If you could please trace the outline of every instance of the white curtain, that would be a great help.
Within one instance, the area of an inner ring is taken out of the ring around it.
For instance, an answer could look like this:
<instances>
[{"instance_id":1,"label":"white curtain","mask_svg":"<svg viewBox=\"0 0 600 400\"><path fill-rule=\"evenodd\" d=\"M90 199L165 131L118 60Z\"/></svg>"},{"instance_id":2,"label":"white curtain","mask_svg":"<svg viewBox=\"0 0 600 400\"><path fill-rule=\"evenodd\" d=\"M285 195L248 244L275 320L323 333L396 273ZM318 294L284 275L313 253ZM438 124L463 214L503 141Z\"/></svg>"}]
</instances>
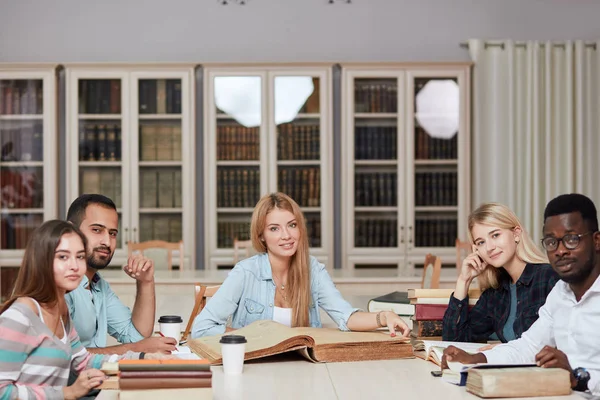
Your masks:
<instances>
[{"instance_id":1,"label":"white curtain","mask_svg":"<svg viewBox=\"0 0 600 400\"><path fill-rule=\"evenodd\" d=\"M582 193L590 197L600 209L600 84L600 53L595 48L580 41L557 43L532 41L518 44L512 41L490 42L469 40L469 49L474 65L473 73L472 178L472 207L487 201L501 202L512 208L535 240L540 239L543 220L543 211L547 202L559 194L574 192Z\"/></svg>"}]
</instances>

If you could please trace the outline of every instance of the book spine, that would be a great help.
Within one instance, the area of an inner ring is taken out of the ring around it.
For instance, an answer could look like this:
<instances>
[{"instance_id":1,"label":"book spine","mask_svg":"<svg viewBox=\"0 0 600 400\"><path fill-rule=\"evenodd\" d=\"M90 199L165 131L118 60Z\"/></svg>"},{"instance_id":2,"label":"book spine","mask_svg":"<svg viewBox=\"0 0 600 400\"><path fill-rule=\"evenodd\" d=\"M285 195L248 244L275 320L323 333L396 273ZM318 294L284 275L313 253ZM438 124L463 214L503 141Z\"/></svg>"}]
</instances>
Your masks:
<instances>
[{"instance_id":1,"label":"book spine","mask_svg":"<svg viewBox=\"0 0 600 400\"><path fill-rule=\"evenodd\" d=\"M142 379L163 378L211 378L213 373L209 370L203 371L161 371L155 370L153 371L122 371L118 374L120 379L140 378Z\"/></svg>"},{"instance_id":2,"label":"book spine","mask_svg":"<svg viewBox=\"0 0 600 400\"><path fill-rule=\"evenodd\" d=\"M194 388L211 387L212 378L157 378L153 379L143 378L131 378L127 379L119 379L119 386L120 390L151 389L185 388Z\"/></svg>"}]
</instances>

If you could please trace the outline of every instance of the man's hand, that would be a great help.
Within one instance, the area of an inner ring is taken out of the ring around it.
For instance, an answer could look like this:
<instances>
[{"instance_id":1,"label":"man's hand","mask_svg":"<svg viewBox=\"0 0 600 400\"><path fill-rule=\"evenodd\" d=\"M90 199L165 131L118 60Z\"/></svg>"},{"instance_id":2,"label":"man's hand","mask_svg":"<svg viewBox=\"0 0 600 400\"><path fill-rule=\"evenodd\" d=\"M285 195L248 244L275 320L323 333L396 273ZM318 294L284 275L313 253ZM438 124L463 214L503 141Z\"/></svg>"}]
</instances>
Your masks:
<instances>
[{"instance_id":1,"label":"man's hand","mask_svg":"<svg viewBox=\"0 0 600 400\"><path fill-rule=\"evenodd\" d=\"M464 364L468 364L487 363L487 358L481 353L474 354L470 354L454 346L448 346L444 351L443 356L441 361L441 365L442 369L448 369L448 364L446 363L450 361L455 362L459 362Z\"/></svg>"},{"instance_id":2,"label":"man's hand","mask_svg":"<svg viewBox=\"0 0 600 400\"><path fill-rule=\"evenodd\" d=\"M568 360L567 355L563 352L553 347L549 346L545 346L535 357L536 363L539 366L543 368L561 368L566 370L570 372L571 378L571 387L573 388L578 384L572 372L572 369Z\"/></svg>"},{"instance_id":3,"label":"man's hand","mask_svg":"<svg viewBox=\"0 0 600 400\"><path fill-rule=\"evenodd\" d=\"M140 282L145 283L153 282L154 278L154 262L150 259L146 258L138 253L138 255L129 256L127 264L123 266L123 270L131 277L135 279Z\"/></svg>"},{"instance_id":4,"label":"man's hand","mask_svg":"<svg viewBox=\"0 0 600 400\"><path fill-rule=\"evenodd\" d=\"M171 352L176 350L177 341L173 338L169 337L151 337L142 340L134 344L134 351L150 353L157 353L170 354Z\"/></svg>"}]
</instances>

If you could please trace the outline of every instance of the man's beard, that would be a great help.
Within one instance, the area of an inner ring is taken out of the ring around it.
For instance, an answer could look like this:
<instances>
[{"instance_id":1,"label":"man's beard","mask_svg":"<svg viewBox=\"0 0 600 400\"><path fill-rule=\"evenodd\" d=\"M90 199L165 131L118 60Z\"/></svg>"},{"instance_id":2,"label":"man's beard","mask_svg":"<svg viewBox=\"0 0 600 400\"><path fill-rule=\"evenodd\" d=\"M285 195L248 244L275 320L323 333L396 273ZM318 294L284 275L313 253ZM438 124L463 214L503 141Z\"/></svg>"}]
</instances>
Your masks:
<instances>
[{"instance_id":1,"label":"man's beard","mask_svg":"<svg viewBox=\"0 0 600 400\"><path fill-rule=\"evenodd\" d=\"M113 255L114 254L110 254L106 259L99 259L95 257L95 251L98 250L108 250L110 253L110 249L106 248L95 248L87 258L87 266L94 269L99 270L106 268L109 264L112 259Z\"/></svg>"}]
</instances>

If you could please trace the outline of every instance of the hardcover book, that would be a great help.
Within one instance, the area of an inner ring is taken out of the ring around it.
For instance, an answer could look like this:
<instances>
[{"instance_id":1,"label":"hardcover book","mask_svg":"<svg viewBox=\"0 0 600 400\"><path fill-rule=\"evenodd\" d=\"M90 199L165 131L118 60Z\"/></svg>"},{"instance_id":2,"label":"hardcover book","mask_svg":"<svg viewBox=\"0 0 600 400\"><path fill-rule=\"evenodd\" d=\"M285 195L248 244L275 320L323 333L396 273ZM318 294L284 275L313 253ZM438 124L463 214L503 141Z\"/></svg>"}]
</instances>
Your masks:
<instances>
[{"instance_id":1,"label":"hardcover book","mask_svg":"<svg viewBox=\"0 0 600 400\"><path fill-rule=\"evenodd\" d=\"M290 328L271 320L261 320L235 331L235 335L243 335L247 338L245 360L251 360L292 351L297 351L312 362L337 362L413 358L412 346L407 339L392 337L386 332L345 332L335 329L304 327ZM222 363L220 339L223 335L212 336L189 340L188 345L192 351L202 358L208 359L211 363L218 364Z\"/></svg>"}]
</instances>

